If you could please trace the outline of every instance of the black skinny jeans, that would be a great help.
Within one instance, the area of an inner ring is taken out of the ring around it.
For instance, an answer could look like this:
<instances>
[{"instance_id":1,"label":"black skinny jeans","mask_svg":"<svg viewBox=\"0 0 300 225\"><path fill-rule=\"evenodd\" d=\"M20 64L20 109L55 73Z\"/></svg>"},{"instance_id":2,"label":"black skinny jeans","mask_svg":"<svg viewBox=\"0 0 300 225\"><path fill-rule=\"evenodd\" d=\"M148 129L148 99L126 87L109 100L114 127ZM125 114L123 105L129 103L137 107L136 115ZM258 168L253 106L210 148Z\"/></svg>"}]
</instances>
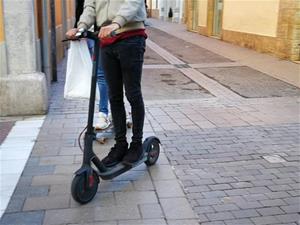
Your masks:
<instances>
[{"instance_id":1,"label":"black skinny jeans","mask_svg":"<svg viewBox=\"0 0 300 225\"><path fill-rule=\"evenodd\" d=\"M126 142L126 113L123 98L123 86L124 84L126 96L131 106L133 129L132 142L142 142L145 111L141 88L142 69L143 65L145 48L145 38L141 36L134 36L105 47L101 49L101 53L102 63L106 80L109 88L109 97L115 132L115 139L117 143L122 143Z\"/></svg>"}]
</instances>

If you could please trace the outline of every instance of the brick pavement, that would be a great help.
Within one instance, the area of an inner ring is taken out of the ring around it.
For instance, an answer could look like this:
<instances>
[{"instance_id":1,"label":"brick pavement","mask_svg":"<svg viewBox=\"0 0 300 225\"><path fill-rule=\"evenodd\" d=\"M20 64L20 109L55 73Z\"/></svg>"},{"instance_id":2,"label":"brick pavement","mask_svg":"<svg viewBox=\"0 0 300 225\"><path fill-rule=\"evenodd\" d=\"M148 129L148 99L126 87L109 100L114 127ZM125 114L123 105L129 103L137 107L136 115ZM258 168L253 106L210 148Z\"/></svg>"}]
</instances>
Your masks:
<instances>
[{"instance_id":1,"label":"brick pavement","mask_svg":"<svg viewBox=\"0 0 300 225\"><path fill-rule=\"evenodd\" d=\"M233 66L237 69L243 65L201 48L196 49L200 58L191 57L191 52L181 49L176 52L162 40L153 33L148 42L149 53L146 57L144 88L147 115L145 126L145 134L155 133L162 140L163 152L157 165L148 169L143 165L111 181L102 181L95 199L88 205L80 206L70 197L70 184L73 172L79 167L82 156L77 143L77 135L86 124L87 101L83 100L72 101L63 99L63 77L59 76L59 82L52 86L52 96L50 109L28 162L8 207L0 223L4 225L39 225L43 224L70 225L84 224L89 225L155 225L186 225L207 224L244 225L249 224L292 225L299 224L299 149L300 145L299 96L294 97L246 99L196 70L195 68L209 68ZM183 93L179 84L187 79L189 84L199 88L195 95L195 90L187 90ZM152 84L152 76L159 77L158 74L170 74L173 81L160 82L163 76ZM98 154L104 155L112 141L102 147L95 142L95 149ZM65 67L63 63L59 69L60 75L64 74ZM151 98L153 92L159 92L155 97ZM189 93L193 98L188 98Z\"/></svg>"}]
</instances>

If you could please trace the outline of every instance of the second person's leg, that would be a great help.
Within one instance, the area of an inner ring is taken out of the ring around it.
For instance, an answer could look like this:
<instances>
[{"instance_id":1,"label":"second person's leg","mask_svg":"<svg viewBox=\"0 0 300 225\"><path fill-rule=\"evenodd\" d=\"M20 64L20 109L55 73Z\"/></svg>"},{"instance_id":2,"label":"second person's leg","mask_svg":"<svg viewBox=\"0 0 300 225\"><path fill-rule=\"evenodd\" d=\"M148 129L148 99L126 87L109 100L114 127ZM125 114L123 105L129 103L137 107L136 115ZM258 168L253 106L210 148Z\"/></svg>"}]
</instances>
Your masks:
<instances>
[{"instance_id":1,"label":"second person's leg","mask_svg":"<svg viewBox=\"0 0 300 225\"><path fill-rule=\"evenodd\" d=\"M102 67L101 58L98 65L97 74L97 82L99 90L100 97L99 104L99 113L98 122L96 125L96 129L105 129L110 125L110 121L108 117L108 111L109 113L108 106L108 87L104 76L104 72Z\"/></svg>"}]
</instances>

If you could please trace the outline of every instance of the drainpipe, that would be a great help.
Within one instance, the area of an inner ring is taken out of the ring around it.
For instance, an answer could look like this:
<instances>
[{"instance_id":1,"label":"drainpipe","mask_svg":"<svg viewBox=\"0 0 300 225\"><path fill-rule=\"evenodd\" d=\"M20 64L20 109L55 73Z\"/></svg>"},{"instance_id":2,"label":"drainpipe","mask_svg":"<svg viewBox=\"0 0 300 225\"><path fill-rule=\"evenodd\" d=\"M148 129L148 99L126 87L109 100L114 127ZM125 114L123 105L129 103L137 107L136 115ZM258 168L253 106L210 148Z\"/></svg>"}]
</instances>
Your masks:
<instances>
[{"instance_id":1,"label":"drainpipe","mask_svg":"<svg viewBox=\"0 0 300 225\"><path fill-rule=\"evenodd\" d=\"M50 81L51 81L50 77L50 73L49 54L49 41L48 32L49 34L48 25L48 11L47 0L43 0L42 3L42 71L46 74L48 86L50 85Z\"/></svg>"},{"instance_id":2,"label":"drainpipe","mask_svg":"<svg viewBox=\"0 0 300 225\"><path fill-rule=\"evenodd\" d=\"M63 31L62 34L64 38L66 31L67 33L68 24L67 11L66 0L62 0L61 2L62 12L62 29ZM65 41L63 44L64 51L64 55L67 48L67 45Z\"/></svg>"},{"instance_id":3,"label":"drainpipe","mask_svg":"<svg viewBox=\"0 0 300 225\"><path fill-rule=\"evenodd\" d=\"M50 0L50 6L51 24L51 53L52 77L52 81L55 82L57 81L57 56L56 39L56 27L55 10L55 0Z\"/></svg>"}]
</instances>

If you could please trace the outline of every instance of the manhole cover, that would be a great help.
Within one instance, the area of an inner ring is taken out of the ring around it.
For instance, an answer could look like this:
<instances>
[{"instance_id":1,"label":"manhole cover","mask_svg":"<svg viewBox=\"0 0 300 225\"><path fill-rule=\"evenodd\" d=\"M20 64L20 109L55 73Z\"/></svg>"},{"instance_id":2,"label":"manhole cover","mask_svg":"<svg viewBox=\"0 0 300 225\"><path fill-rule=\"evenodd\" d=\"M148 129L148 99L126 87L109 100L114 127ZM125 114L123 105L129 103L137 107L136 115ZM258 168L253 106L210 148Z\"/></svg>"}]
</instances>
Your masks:
<instances>
[{"instance_id":1,"label":"manhole cover","mask_svg":"<svg viewBox=\"0 0 300 225\"><path fill-rule=\"evenodd\" d=\"M281 156L277 155L272 155L268 156L263 156L264 159L271 163L279 163L286 162L286 160L284 160Z\"/></svg>"}]
</instances>

